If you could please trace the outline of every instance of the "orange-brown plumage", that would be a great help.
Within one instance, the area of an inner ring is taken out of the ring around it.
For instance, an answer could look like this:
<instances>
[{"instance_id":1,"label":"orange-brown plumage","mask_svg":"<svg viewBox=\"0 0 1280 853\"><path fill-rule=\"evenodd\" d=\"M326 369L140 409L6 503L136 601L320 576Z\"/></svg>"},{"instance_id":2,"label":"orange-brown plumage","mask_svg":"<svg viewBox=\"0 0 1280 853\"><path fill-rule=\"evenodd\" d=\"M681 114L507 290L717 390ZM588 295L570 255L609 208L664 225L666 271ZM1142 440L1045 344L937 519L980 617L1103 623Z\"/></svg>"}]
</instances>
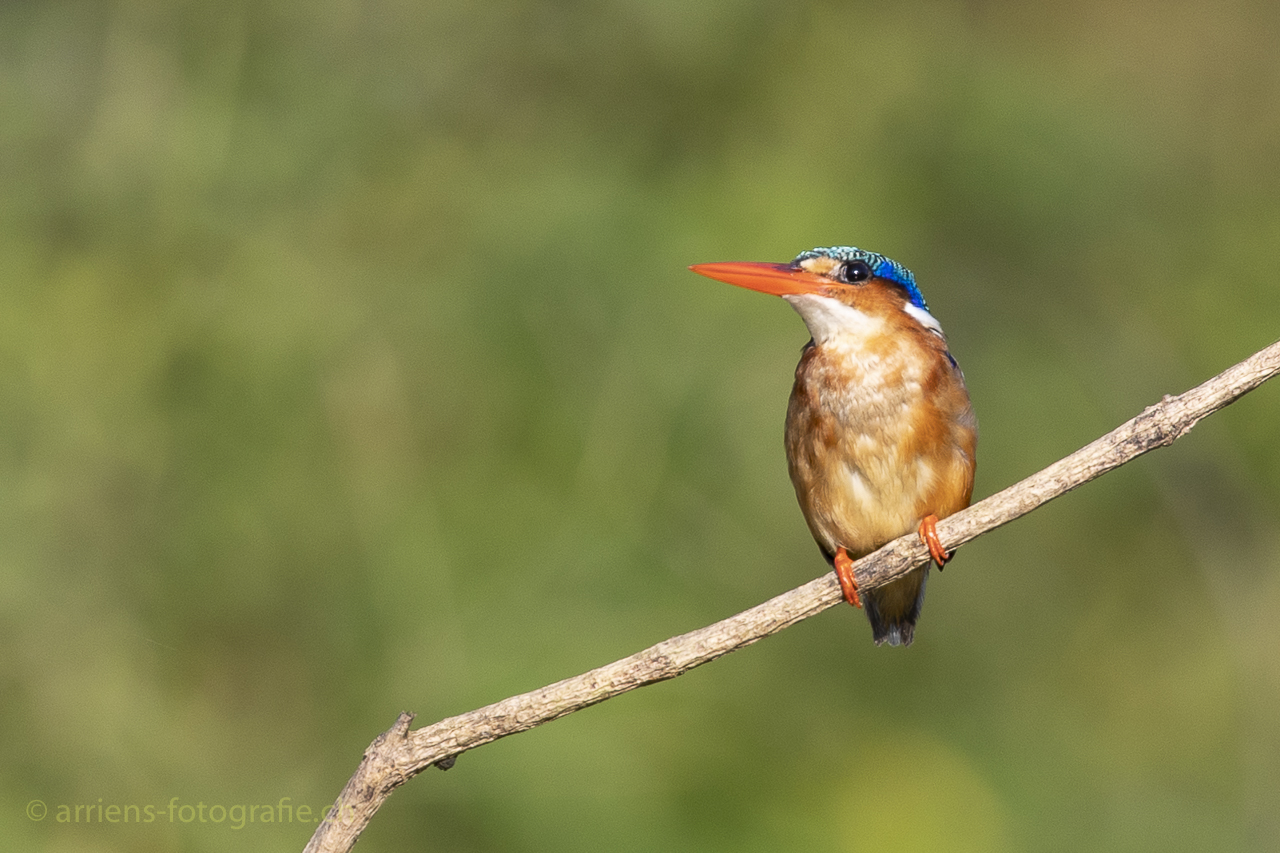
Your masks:
<instances>
[{"instance_id":1,"label":"orange-brown plumage","mask_svg":"<svg viewBox=\"0 0 1280 853\"><path fill-rule=\"evenodd\" d=\"M976 443L976 425L961 372L950 355L939 325L929 314L909 272L883 257L854 248L807 251L789 265L739 264L701 265L693 269L715 278L784 297L803 318L812 336L797 367L786 419L785 441L790 474L805 521L824 555L839 569L896 538L910 532L968 506L972 494ZM928 571L926 567L862 595L877 643L910 644L918 617ZM859 599L846 572L846 594L854 604Z\"/></svg>"}]
</instances>

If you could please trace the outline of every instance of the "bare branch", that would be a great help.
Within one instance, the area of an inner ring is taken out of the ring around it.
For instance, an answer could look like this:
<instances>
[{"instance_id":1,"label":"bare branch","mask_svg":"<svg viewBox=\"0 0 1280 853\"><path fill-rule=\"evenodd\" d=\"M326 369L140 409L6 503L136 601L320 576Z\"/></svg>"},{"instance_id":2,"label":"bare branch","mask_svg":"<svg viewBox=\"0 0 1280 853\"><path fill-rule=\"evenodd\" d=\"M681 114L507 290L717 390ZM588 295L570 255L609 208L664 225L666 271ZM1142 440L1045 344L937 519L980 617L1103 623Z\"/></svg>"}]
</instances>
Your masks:
<instances>
[{"instance_id":1,"label":"bare branch","mask_svg":"<svg viewBox=\"0 0 1280 853\"><path fill-rule=\"evenodd\" d=\"M397 787L433 764L447 769L458 754L506 736L518 733L642 686L669 679L772 634L843 601L835 574L828 574L758 606L707 627L662 642L636 654L578 676L409 732L412 715L405 713L366 750L363 761L308 844L307 853L349 850L384 800ZM1280 343L1276 343L1184 394L1163 399L1117 429L1036 474L938 523L938 533L945 546L952 550L1153 449L1171 444L1206 416L1223 407L1280 372ZM928 552L915 534L896 540L854 564L858 584L863 590L878 587L927 562Z\"/></svg>"}]
</instances>

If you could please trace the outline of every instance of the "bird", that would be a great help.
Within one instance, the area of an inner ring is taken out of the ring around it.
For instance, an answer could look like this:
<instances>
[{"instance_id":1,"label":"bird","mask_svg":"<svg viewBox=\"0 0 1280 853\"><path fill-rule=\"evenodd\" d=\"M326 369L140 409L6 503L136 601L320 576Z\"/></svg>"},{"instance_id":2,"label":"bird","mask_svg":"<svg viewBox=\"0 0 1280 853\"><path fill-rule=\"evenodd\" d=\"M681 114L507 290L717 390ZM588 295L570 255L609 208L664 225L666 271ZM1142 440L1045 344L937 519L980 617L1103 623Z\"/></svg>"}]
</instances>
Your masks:
<instances>
[{"instance_id":1,"label":"bird","mask_svg":"<svg viewBox=\"0 0 1280 853\"><path fill-rule=\"evenodd\" d=\"M804 250L789 263L732 262L695 264L690 270L716 280L783 298L800 315L810 335L797 366L785 420L785 446L789 473L803 516L826 561L834 568L846 601L866 611L875 644L911 645L932 563L941 569L950 558L937 536L937 521L970 505L976 464L977 424L961 370L909 269L888 257L849 245ZM852 562L915 530L930 552L931 561L894 581L859 594Z\"/></svg>"}]
</instances>

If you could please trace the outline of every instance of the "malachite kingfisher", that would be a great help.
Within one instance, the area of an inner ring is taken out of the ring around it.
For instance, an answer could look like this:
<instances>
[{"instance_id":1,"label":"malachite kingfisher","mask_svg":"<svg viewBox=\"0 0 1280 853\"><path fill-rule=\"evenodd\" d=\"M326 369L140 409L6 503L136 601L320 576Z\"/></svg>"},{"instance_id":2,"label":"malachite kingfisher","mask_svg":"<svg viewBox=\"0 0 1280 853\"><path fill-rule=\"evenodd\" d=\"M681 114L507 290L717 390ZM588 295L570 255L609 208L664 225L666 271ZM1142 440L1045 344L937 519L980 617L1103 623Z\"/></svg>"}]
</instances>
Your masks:
<instances>
[{"instance_id":1,"label":"malachite kingfisher","mask_svg":"<svg viewBox=\"0 0 1280 853\"><path fill-rule=\"evenodd\" d=\"M940 569L949 558L937 535L936 521L969 506L974 483L977 425L960 367L949 351L942 327L930 312L911 272L896 261L855 247L840 246L807 250L786 264L744 262L697 264L691 270L719 281L782 297L800 314L810 334L797 367L786 416L785 445L789 471L803 515L823 555L834 568L847 602L865 608L876 644L910 645L921 610L930 564L860 596L852 569L853 562L901 536L916 530Z\"/></svg>"}]
</instances>

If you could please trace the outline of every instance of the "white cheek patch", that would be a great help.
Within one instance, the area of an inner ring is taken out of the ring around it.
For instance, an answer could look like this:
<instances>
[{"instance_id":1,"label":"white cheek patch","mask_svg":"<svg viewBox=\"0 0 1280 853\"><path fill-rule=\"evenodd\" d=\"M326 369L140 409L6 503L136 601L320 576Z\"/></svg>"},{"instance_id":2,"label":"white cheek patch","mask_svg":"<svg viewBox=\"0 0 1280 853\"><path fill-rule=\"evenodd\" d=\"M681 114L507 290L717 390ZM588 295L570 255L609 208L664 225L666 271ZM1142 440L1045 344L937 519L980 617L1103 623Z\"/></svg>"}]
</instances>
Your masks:
<instances>
[{"instance_id":1,"label":"white cheek patch","mask_svg":"<svg viewBox=\"0 0 1280 853\"><path fill-rule=\"evenodd\" d=\"M945 337L940 324L929 312L912 304L908 303L903 306L903 311L913 318L928 330L936 334L940 337Z\"/></svg>"},{"instance_id":2,"label":"white cheek patch","mask_svg":"<svg viewBox=\"0 0 1280 853\"><path fill-rule=\"evenodd\" d=\"M883 319L871 316L831 298L814 294L790 294L782 297L800 314L815 342L820 344L840 336L850 335L865 338L881 333L886 325ZM936 321L930 320L936 328Z\"/></svg>"}]
</instances>

